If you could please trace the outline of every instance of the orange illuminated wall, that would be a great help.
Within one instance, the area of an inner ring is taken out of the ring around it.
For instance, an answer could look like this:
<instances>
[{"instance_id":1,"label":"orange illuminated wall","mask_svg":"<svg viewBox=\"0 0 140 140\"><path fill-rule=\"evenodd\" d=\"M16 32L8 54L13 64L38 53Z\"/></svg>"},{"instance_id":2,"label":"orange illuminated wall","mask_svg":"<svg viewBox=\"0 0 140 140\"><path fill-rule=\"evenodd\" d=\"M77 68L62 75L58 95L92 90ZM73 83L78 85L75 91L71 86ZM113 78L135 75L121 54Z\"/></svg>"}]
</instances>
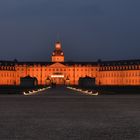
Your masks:
<instances>
[{"instance_id":1,"label":"orange illuminated wall","mask_svg":"<svg viewBox=\"0 0 140 140\"><path fill-rule=\"evenodd\" d=\"M115 85L119 86L124 85L140 85L140 65L117 65L119 66L115 65L117 66L101 66L99 72L99 84L102 85Z\"/></svg>"},{"instance_id":2,"label":"orange illuminated wall","mask_svg":"<svg viewBox=\"0 0 140 140\"><path fill-rule=\"evenodd\" d=\"M0 85L15 85L16 83L16 71L14 66L13 65L13 64L8 65L8 63L6 62L3 63L2 61L0 64L1 64L0 67Z\"/></svg>"},{"instance_id":3,"label":"orange illuminated wall","mask_svg":"<svg viewBox=\"0 0 140 140\"><path fill-rule=\"evenodd\" d=\"M56 42L55 44L55 48L52 55L52 62L28 62L6 61L0 61L0 85L20 85L20 78L28 76L37 78L39 86L40 85L46 85L50 79L50 83L51 82L55 80L59 81L61 79L55 79L51 76L57 75L55 76L62 76L64 81L64 84L68 82L69 84L73 85L77 85L80 77L87 77L85 76L91 77L96 79L96 85L115 85L119 86L124 85L139 85L140 87L140 60L110 61L87 62L64 62L64 54L62 50L62 47L60 42Z\"/></svg>"},{"instance_id":4,"label":"orange illuminated wall","mask_svg":"<svg viewBox=\"0 0 140 140\"><path fill-rule=\"evenodd\" d=\"M65 63L53 63L39 64L33 63L29 64L23 63L18 63L13 66L3 65L0 66L0 85L19 85L20 83L20 78L23 77L27 76L36 77L39 85L46 85L47 83L47 78L49 77L51 81L51 75L55 74L56 73L60 73L64 75L64 80L69 79L69 84L74 85L78 84L79 77L83 77L87 76L92 77L96 79L96 84L99 85L140 85L140 65L120 65L110 66L102 65L82 64L77 63L73 64Z\"/></svg>"}]
</instances>

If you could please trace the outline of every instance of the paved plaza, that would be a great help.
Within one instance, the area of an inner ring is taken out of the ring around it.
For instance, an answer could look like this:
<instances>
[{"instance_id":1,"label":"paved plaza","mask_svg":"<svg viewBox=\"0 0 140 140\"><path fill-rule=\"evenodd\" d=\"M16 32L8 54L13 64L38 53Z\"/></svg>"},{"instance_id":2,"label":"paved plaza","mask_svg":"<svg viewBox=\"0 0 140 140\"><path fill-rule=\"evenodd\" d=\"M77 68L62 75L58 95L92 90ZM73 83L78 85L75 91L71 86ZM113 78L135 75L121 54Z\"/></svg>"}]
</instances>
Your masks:
<instances>
[{"instance_id":1,"label":"paved plaza","mask_svg":"<svg viewBox=\"0 0 140 140\"><path fill-rule=\"evenodd\" d=\"M140 95L136 94L130 95L108 95L90 96L84 95L78 92L67 89L64 87L56 87L39 93L38 95L27 96L21 95L0 95L0 140L136 140L140 139Z\"/></svg>"}]
</instances>

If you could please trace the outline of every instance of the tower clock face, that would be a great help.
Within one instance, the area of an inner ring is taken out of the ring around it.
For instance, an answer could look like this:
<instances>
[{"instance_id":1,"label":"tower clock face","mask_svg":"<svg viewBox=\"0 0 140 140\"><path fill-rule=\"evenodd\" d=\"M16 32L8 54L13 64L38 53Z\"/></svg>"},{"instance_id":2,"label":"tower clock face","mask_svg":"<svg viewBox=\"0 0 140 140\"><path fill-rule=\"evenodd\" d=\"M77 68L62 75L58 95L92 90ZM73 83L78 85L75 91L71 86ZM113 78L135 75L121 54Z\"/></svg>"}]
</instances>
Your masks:
<instances>
[{"instance_id":1,"label":"tower clock face","mask_svg":"<svg viewBox=\"0 0 140 140\"><path fill-rule=\"evenodd\" d=\"M61 49L61 44L56 44L56 49Z\"/></svg>"}]
</instances>

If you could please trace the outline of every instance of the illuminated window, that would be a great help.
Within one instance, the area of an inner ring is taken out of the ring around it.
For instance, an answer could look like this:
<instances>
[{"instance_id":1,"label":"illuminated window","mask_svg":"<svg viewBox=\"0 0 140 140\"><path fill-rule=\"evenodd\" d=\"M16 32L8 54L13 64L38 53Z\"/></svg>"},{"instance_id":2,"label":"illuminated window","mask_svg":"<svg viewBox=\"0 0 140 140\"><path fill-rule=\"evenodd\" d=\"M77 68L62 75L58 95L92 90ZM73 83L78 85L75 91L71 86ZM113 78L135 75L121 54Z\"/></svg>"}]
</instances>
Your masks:
<instances>
[{"instance_id":1,"label":"illuminated window","mask_svg":"<svg viewBox=\"0 0 140 140\"><path fill-rule=\"evenodd\" d=\"M133 78L132 83L134 83L134 79Z\"/></svg>"}]
</instances>

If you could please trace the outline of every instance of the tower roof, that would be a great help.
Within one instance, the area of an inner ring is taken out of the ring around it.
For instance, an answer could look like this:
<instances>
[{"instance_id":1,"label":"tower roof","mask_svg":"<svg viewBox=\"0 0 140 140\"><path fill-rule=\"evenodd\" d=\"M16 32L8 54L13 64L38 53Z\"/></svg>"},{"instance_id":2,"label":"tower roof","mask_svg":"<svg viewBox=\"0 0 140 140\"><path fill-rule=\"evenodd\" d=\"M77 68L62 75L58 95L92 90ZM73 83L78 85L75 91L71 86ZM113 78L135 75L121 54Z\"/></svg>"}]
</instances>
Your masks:
<instances>
[{"instance_id":1,"label":"tower roof","mask_svg":"<svg viewBox=\"0 0 140 140\"><path fill-rule=\"evenodd\" d=\"M61 44L61 42L60 41L56 41L56 44Z\"/></svg>"},{"instance_id":2,"label":"tower roof","mask_svg":"<svg viewBox=\"0 0 140 140\"><path fill-rule=\"evenodd\" d=\"M55 48L52 54L52 62L64 62L64 54L62 50L61 43L62 42L58 41L55 43Z\"/></svg>"},{"instance_id":3,"label":"tower roof","mask_svg":"<svg viewBox=\"0 0 140 140\"><path fill-rule=\"evenodd\" d=\"M59 42L58 40L55 44L55 50L53 52L53 56L63 56L64 55L62 49L60 40Z\"/></svg>"}]
</instances>

